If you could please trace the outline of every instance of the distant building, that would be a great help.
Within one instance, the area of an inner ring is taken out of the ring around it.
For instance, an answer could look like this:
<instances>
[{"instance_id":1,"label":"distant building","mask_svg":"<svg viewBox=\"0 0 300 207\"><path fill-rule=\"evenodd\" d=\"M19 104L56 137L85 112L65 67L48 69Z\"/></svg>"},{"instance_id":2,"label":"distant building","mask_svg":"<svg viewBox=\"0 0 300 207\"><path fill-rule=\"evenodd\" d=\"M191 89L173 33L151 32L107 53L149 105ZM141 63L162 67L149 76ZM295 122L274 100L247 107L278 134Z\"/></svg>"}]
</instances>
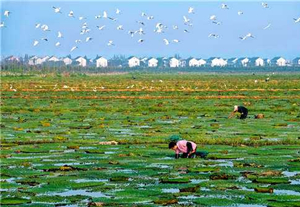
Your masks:
<instances>
[{"instance_id":1,"label":"distant building","mask_svg":"<svg viewBox=\"0 0 300 207\"><path fill-rule=\"evenodd\" d=\"M199 61L195 58L188 58L187 60L189 68L190 67L199 67Z\"/></svg>"},{"instance_id":2,"label":"distant building","mask_svg":"<svg viewBox=\"0 0 300 207\"><path fill-rule=\"evenodd\" d=\"M38 57L36 56L31 56L30 58L29 56L28 65L35 65L36 63L36 61Z\"/></svg>"},{"instance_id":3,"label":"distant building","mask_svg":"<svg viewBox=\"0 0 300 207\"><path fill-rule=\"evenodd\" d=\"M17 63L21 62L21 59L18 57L14 56L10 56L5 58L5 62L10 63Z\"/></svg>"},{"instance_id":4,"label":"distant building","mask_svg":"<svg viewBox=\"0 0 300 207\"><path fill-rule=\"evenodd\" d=\"M276 65L282 67L283 66L287 66L287 62L288 64L287 60L282 57L276 57L271 60L271 64L275 66Z\"/></svg>"},{"instance_id":5,"label":"distant building","mask_svg":"<svg viewBox=\"0 0 300 207\"><path fill-rule=\"evenodd\" d=\"M140 65L140 61L137 57L133 56L132 56L128 58L128 66L131 67L139 67Z\"/></svg>"},{"instance_id":6,"label":"distant building","mask_svg":"<svg viewBox=\"0 0 300 207\"><path fill-rule=\"evenodd\" d=\"M56 62L60 61L60 59L54 56L52 56L46 61L51 62Z\"/></svg>"},{"instance_id":7,"label":"distant building","mask_svg":"<svg viewBox=\"0 0 300 207\"><path fill-rule=\"evenodd\" d=\"M208 62L208 65L209 63L211 67L223 67L227 65L227 60L226 60L222 58L212 57L214 58L209 58L207 62Z\"/></svg>"},{"instance_id":8,"label":"distant building","mask_svg":"<svg viewBox=\"0 0 300 207\"><path fill-rule=\"evenodd\" d=\"M87 66L87 59L85 57L77 56L79 57L75 58L75 60L78 64L78 66L85 67Z\"/></svg>"},{"instance_id":9,"label":"distant building","mask_svg":"<svg viewBox=\"0 0 300 207\"><path fill-rule=\"evenodd\" d=\"M227 65L230 66L237 66L237 64L238 58L229 58L227 61Z\"/></svg>"},{"instance_id":10,"label":"distant building","mask_svg":"<svg viewBox=\"0 0 300 207\"><path fill-rule=\"evenodd\" d=\"M108 67L108 60L105 58L101 56L102 57L97 57L95 60L96 64L96 67Z\"/></svg>"},{"instance_id":11,"label":"distant building","mask_svg":"<svg viewBox=\"0 0 300 207\"><path fill-rule=\"evenodd\" d=\"M65 57L61 60L63 61L65 65L71 65L73 61L71 58L72 57L66 56L68 57Z\"/></svg>"},{"instance_id":12,"label":"distant building","mask_svg":"<svg viewBox=\"0 0 300 207\"><path fill-rule=\"evenodd\" d=\"M239 62L239 60L241 64L244 68L245 67L249 66L249 61L251 61L247 58L241 58L237 61Z\"/></svg>"},{"instance_id":13,"label":"distant building","mask_svg":"<svg viewBox=\"0 0 300 207\"><path fill-rule=\"evenodd\" d=\"M265 66L265 62L262 58L258 57L259 58L253 58L254 64L256 67L261 67Z\"/></svg>"},{"instance_id":14,"label":"distant building","mask_svg":"<svg viewBox=\"0 0 300 207\"><path fill-rule=\"evenodd\" d=\"M158 67L158 59L152 57L152 59L151 57L148 61L148 67Z\"/></svg>"},{"instance_id":15,"label":"distant building","mask_svg":"<svg viewBox=\"0 0 300 207\"><path fill-rule=\"evenodd\" d=\"M170 58L169 61L169 66L172 68L181 66L180 65L180 61L177 59L173 57L174 58Z\"/></svg>"},{"instance_id":16,"label":"distant building","mask_svg":"<svg viewBox=\"0 0 300 207\"><path fill-rule=\"evenodd\" d=\"M46 62L49 58L49 56L44 56L46 57L40 57L36 59L35 64L36 65L40 65Z\"/></svg>"},{"instance_id":17,"label":"distant building","mask_svg":"<svg viewBox=\"0 0 300 207\"><path fill-rule=\"evenodd\" d=\"M296 66L300 66L300 57L296 58L293 60L293 65Z\"/></svg>"},{"instance_id":18,"label":"distant building","mask_svg":"<svg viewBox=\"0 0 300 207\"><path fill-rule=\"evenodd\" d=\"M199 61L198 59L198 64L201 68L201 66L205 66L207 62L205 61L207 60L201 59Z\"/></svg>"}]
</instances>

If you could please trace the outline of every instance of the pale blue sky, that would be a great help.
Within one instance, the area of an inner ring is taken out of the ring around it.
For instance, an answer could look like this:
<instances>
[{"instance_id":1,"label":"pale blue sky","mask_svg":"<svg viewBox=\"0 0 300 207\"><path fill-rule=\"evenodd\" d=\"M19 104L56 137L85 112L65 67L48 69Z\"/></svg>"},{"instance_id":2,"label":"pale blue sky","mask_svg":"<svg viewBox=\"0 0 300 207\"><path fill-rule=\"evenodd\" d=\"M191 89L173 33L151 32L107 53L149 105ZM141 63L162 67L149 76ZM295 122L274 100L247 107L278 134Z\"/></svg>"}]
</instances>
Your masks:
<instances>
[{"instance_id":1,"label":"pale blue sky","mask_svg":"<svg viewBox=\"0 0 300 207\"><path fill-rule=\"evenodd\" d=\"M243 1L190 1L186 2L174 1L166 1L162 2L154 1L95 1L77 1L1 1L1 21L5 23L6 27L1 29L1 52L3 56L12 55L49 55L64 56L69 54L73 56L86 55L91 58L100 55L110 57L114 55L159 56L172 56L179 53L182 57L192 56L206 58L213 56L220 56L225 58L236 57L246 57L259 56L269 58L276 56L283 56L289 59L300 56L300 23L295 23L293 18L300 18L300 1L274 1L268 2L270 8L264 9L261 5L261 1L253 1L249 2ZM127 34L128 30L138 30L141 26L136 22L137 20L145 22L144 28L146 35L136 35L132 38ZM159 22L169 27L164 34L154 33L155 25ZM116 22L106 19L95 19L94 15L103 14L104 9L110 16L118 18ZM92 32L80 36L81 25L86 21ZM51 31L47 32L35 28L35 23L47 24ZM169 40L178 39L182 42L177 44L171 43L167 47L163 41L164 37ZM191 19L193 27L183 25L183 15ZM250 38L242 42L239 37L251 32L255 39ZM216 15L221 25L211 24L210 15ZM78 48L70 54L70 50L75 44L75 39L81 39L82 43L78 44ZM154 16L154 20L148 20L141 16L141 12ZM52 6L61 7L62 14L54 13ZM217 33L221 38L207 38L210 33ZM187 14L190 6L195 8L195 14ZM58 30L63 33L64 38L60 39L56 38ZM113 40L116 46L110 47L106 46L109 40ZM229 6L228 10L221 9L221 4L225 2ZM102 32L95 27L99 25L107 25ZM5 10L11 11L11 15L7 18L3 14ZM68 12L73 10L76 18L68 17ZM33 40L40 40L39 46L33 47ZM92 41L85 43L86 36L94 37ZM118 25L123 25L124 31L115 30ZM122 11L121 15L114 14L117 7ZM78 20L79 15L88 18L82 21ZM57 41L61 41L61 47L54 47ZM173 30L172 25L178 25L179 30ZM137 42L139 38L146 40L141 44ZM237 11L244 11L243 15L238 16ZM270 29L262 29L270 23ZM48 38L48 43L39 39ZM191 33L183 33L185 28Z\"/></svg>"}]
</instances>

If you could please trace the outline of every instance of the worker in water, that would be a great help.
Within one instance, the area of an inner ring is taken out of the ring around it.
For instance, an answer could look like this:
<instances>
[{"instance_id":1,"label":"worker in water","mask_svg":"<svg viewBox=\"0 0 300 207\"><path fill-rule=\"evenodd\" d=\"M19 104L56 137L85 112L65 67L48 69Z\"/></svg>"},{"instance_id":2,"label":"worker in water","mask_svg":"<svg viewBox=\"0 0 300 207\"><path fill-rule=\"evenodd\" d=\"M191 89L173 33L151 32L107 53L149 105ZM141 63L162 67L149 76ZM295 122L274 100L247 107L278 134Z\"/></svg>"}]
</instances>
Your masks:
<instances>
[{"instance_id":1,"label":"worker in water","mask_svg":"<svg viewBox=\"0 0 300 207\"><path fill-rule=\"evenodd\" d=\"M232 118L237 112L240 113L240 119L246 119L246 118L248 114L248 109L243 106L239 106L235 105L234 107L234 111L230 114L228 118Z\"/></svg>"}]
</instances>

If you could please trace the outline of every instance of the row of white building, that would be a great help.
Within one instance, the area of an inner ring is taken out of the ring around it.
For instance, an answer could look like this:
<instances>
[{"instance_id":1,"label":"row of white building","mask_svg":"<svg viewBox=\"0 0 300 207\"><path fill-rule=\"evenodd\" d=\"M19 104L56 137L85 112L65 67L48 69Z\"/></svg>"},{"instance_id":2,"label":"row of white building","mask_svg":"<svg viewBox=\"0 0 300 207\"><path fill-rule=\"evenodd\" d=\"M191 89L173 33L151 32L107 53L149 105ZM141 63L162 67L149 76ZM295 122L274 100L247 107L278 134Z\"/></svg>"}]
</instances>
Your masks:
<instances>
[{"instance_id":1,"label":"row of white building","mask_svg":"<svg viewBox=\"0 0 300 207\"><path fill-rule=\"evenodd\" d=\"M173 68L180 67L202 67L206 66L215 67L223 67L227 66L238 67L252 67L275 66L300 66L300 58L295 58L292 62L282 57L276 57L272 59L264 59L260 57L246 58L235 58L225 59L218 57L213 57L208 59L196 58L192 58L184 59L172 57L170 58L157 58L153 57L149 58L139 58L135 56L132 56L117 65L113 64L113 60L111 60L111 65L109 60L101 56L98 56L94 59L88 59L87 57L79 56L73 59L69 56L61 58L54 56L48 56L42 57L32 56L28 58L25 64L32 65L30 66L47 64L51 65L68 65L84 67L107 67L111 66L124 67L169 67ZM20 61L20 58L14 56L10 56L5 59L6 63L9 62L16 62Z\"/></svg>"}]
</instances>

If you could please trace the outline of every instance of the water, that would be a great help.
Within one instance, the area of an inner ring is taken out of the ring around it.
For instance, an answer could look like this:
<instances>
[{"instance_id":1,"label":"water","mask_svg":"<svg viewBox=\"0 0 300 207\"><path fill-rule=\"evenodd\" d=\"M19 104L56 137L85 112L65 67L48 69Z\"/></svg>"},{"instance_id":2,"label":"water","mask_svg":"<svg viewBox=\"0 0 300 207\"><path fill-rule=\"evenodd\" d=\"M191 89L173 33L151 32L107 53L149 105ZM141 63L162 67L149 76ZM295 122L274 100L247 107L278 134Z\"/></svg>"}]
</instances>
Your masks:
<instances>
[{"instance_id":1,"label":"water","mask_svg":"<svg viewBox=\"0 0 300 207\"><path fill-rule=\"evenodd\" d=\"M274 194L279 195L295 195L299 196L300 194L300 192L298 192L290 190L280 190L274 189Z\"/></svg>"},{"instance_id":2,"label":"water","mask_svg":"<svg viewBox=\"0 0 300 207\"><path fill-rule=\"evenodd\" d=\"M162 192L165 193L179 193L180 192L178 188L171 188L169 189L162 189Z\"/></svg>"},{"instance_id":3,"label":"water","mask_svg":"<svg viewBox=\"0 0 300 207\"><path fill-rule=\"evenodd\" d=\"M78 179L73 181L76 183L81 183L96 182L108 182L108 179Z\"/></svg>"},{"instance_id":4,"label":"water","mask_svg":"<svg viewBox=\"0 0 300 207\"><path fill-rule=\"evenodd\" d=\"M69 191L59 192L61 193L56 192L47 194L45 195L54 196L63 196L61 197L73 196L80 195L85 196L89 196L95 198L103 197L107 198L111 198L110 197L100 192L88 192L85 190L67 190Z\"/></svg>"},{"instance_id":5,"label":"water","mask_svg":"<svg viewBox=\"0 0 300 207\"><path fill-rule=\"evenodd\" d=\"M292 183L289 184L294 185L300 185L300 180L288 180Z\"/></svg>"},{"instance_id":6,"label":"water","mask_svg":"<svg viewBox=\"0 0 300 207\"><path fill-rule=\"evenodd\" d=\"M206 181L210 181L207 179L191 179L191 183L194 184L198 184Z\"/></svg>"},{"instance_id":7,"label":"water","mask_svg":"<svg viewBox=\"0 0 300 207\"><path fill-rule=\"evenodd\" d=\"M281 173L287 177L292 177L298 174L300 174L299 170L297 173L297 171L295 172L284 171Z\"/></svg>"}]
</instances>

